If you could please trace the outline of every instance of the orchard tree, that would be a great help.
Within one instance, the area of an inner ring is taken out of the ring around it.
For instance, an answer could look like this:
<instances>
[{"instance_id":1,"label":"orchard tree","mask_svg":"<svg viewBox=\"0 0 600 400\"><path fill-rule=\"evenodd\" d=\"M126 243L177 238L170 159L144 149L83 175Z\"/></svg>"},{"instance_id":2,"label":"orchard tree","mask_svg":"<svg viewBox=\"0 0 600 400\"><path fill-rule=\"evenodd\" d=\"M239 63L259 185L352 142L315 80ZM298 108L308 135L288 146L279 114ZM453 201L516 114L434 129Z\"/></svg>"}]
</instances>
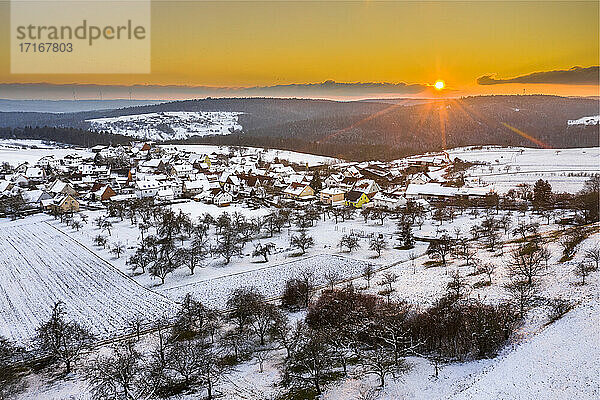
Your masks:
<instances>
[{"instance_id":1,"label":"orchard tree","mask_svg":"<svg viewBox=\"0 0 600 400\"><path fill-rule=\"evenodd\" d=\"M410 249L414 247L415 240L412 232L412 228L411 224L407 221L400 221L398 225L398 232L397 230L398 236L399 245L401 249Z\"/></svg>"},{"instance_id":2,"label":"orchard tree","mask_svg":"<svg viewBox=\"0 0 600 400\"><path fill-rule=\"evenodd\" d=\"M341 248L345 247L348 248L348 251L351 252L355 249L360 248L360 245L358 236L350 234L346 235L343 235L340 241L338 246Z\"/></svg>"},{"instance_id":3,"label":"orchard tree","mask_svg":"<svg viewBox=\"0 0 600 400\"><path fill-rule=\"evenodd\" d=\"M120 255L125 251L125 247L123 243L122 242L118 242L114 244L111 250L112 253L115 254L117 258L120 258Z\"/></svg>"},{"instance_id":4,"label":"orchard tree","mask_svg":"<svg viewBox=\"0 0 600 400\"><path fill-rule=\"evenodd\" d=\"M377 236L379 237L374 237L370 239L369 249L376 252L378 257L382 256L381 255L382 250L388 249L387 248L387 242L383 236Z\"/></svg>"},{"instance_id":5,"label":"orchard tree","mask_svg":"<svg viewBox=\"0 0 600 400\"><path fill-rule=\"evenodd\" d=\"M133 343L115 344L108 355L100 355L88 362L84 371L84 375L89 383L93 400L110 399L116 399L120 398L125 399L138 399L143 398L151 394L151 387L148 383L144 374L143 362L141 354L135 350Z\"/></svg>"},{"instance_id":6,"label":"orchard tree","mask_svg":"<svg viewBox=\"0 0 600 400\"><path fill-rule=\"evenodd\" d=\"M533 190L533 205L535 209L539 210L543 210L549 208L552 202L552 188L550 184L546 181L539 179L535 184Z\"/></svg>"},{"instance_id":7,"label":"orchard tree","mask_svg":"<svg viewBox=\"0 0 600 400\"><path fill-rule=\"evenodd\" d=\"M441 260L443 266L447 268L447 260L453 249L453 240L447 234L443 234L441 237L431 242L427 250L427 254L431 257Z\"/></svg>"},{"instance_id":8,"label":"orchard tree","mask_svg":"<svg viewBox=\"0 0 600 400\"><path fill-rule=\"evenodd\" d=\"M398 275L389 271L385 271L379 283L383 288L379 293L381 295L386 297L389 304L391 301L391 295L397 290L393 286L397 281L399 277Z\"/></svg>"},{"instance_id":9,"label":"orchard tree","mask_svg":"<svg viewBox=\"0 0 600 400\"><path fill-rule=\"evenodd\" d=\"M599 269L600 267L600 246L596 244L596 246L590 249L587 249L584 254L584 258L595 264L595 269Z\"/></svg>"},{"instance_id":10,"label":"orchard tree","mask_svg":"<svg viewBox=\"0 0 600 400\"><path fill-rule=\"evenodd\" d=\"M373 278L375 274L375 270L372 264L368 264L368 265L364 267L362 275L365 279L367 282L367 288L370 288L370 282L372 278Z\"/></svg>"},{"instance_id":11,"label":"orchard tree","mask_svg":"<svg viewBox=\"0 0 600 400\"><path fill-rule=\"evenodd\" d=\"M290 240L290 245L294 248L298 248L301 252L301 254L305 254L307 249L314 246L314 239L306 234L306 232L302 231L297 235L293 235Z\"/></svg>"},{"instance_id":12,"label":"orchard tree","mask_svg":"<svg viewBox=\"0 0 600 400\"><path fill-rule=\"evenodd\" d=\"M513 279L511 282L505 285L505 288L511 297L516 306L519 311L519 315L523 318L525 313L529 307L533 304L539 292L539 288L536 284L530 285L526 281L516 280Z\"/></svg>"},{"instance_id":13,"label":"orchard tree","mask_svg":"<svg viewBox=\"0 0 600 400\"><path fill-rule=\"evenodd\" d=\"M275 244L273 243L267 243L263 245L262 246L259 242L255 247L255 249L252 254L252 257L263 257L264 261L264 262L268 262L268 257L275 248Z\"/></svg>"},{"instance_id":14,"label":"orchard tree","mask_svg":"<svg viewBox=\"0 0 600 400\"><path fill-rule=\"evenodd\" d=\"M14 365L16 362L21 360L25 350L14 343L3 337L0 337L0 399L7 399L12 398L23 389L22 381L23 377L21 369Z\"/></svg>"},{"instance_id":15,"label":"orchard tree","mask_svg":"<svg viewBox=\"0 0 600 400\"><path fill-rule=\"evenodd\" d=\"M584 261L577 263L574 269L574 273L582 279L581 285L585 285L585 280L588 275L592 272L596 270L596 269L593 265L585 263Z\"/></svg>"},{"instance_id":16,"label":"orchard tree","mask_svg":"<svg viewBox=\"0 0 600 400\"><path fill-rule=\"evenodd\" d=\"M78 323L74 321L67 320L63 302L57 302L53 307L51 317L37 329L37 340L39 344L39 349L44 353L48 354L53 360L64 364L66 374L70 373L73 365L78 359L82 351L89 346L93 337L88 330Z\"/></svg>"},{"instance_id":17,"label":"orchard tree","mask_svg":"<svg viewBox=\"0 0 600 400\"><path fill-rule=\"evenodd\" d=\"M217 241L216 253L225 258L225 264L229 264L233 256L241 253L242 248L243 244L241 243L239 235L233 228L229 227L223 227Z\"/></svg>"},{"instance_id":18,"label":"orchard tree","mask_svg":"<svg viewBox=\"0 0 600 400\"><path fill-rule=\"evenodd\" d=\"M508 268L509 275L515 279L523 281L529 286L533 286L535 278L542 276L546 273L546 266L544 262L544 254L541 246L534 242L530 242L523 244L521 244L512 251L509 259Z\"/></svg>"}]
</instances>

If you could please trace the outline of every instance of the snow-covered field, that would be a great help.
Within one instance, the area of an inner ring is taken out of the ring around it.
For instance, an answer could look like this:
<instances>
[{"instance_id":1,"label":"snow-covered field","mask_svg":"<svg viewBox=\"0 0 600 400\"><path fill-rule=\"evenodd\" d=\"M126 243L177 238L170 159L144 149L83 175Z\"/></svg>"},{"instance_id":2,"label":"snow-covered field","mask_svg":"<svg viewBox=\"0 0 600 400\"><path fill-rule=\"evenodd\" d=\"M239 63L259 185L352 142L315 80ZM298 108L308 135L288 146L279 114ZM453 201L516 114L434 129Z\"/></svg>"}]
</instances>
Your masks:
<instances>
[{"instance_id":1,"label":"snow-covered field","mask_svg":"<svg viewBox=\"0 0 600 400\"><path fill-rule=\"evenodd\" d=\"M596 116L583 117L576 120L568 120L567 124L570 125L598 125L600 122L600 115L596 115Z\"/></svg>"},{"instance_id":2,"label":"snow-covered field","mask_svg":"<svg viewBox=\"0 0 600 400\"><path fill-rule=\"evenodd\" d=\"M309 166L338 164L341 160L331 157L296 152L284 150L249 147L242 147L244 155L260 155L265 162L274 162L276 158L280 160L286 160L290 162ZM177 149L200 154L212 154L213 152L219 154L229 154L229 146L201 145L173 145Z\"/></svg>"},{"instance_id":3,"label":"snow-covered field","mask_svg":"<svg viewBox=\"0 0 600 400\"><path fill-rule=\"evenodd\" d=\"M590 400L600 398L600 303L596 301L581 305L561 319L548 327L543 331L520 344L517 348L496 360L477 377L474 383L456 396L456 400L478 399L483 400L518 398L523 399L545 399L552 400L571 399Z\"/></svg>"},{"instance_id":4,"label":"snow-covered field","mask_svg":"<svg viewBox=\"0 0 600 400\"><path fill-rule=\"evenodd\" d=\"M552 186L554 192L567 192L574 193L582 189L585 181L592 175L600 172L600 148L542 149L489 146L485 146L481 148L460 148L449 150L448 152L452 160L457 157L464 161L477 162L485 162L489 165L477 166L466 171L467 177L480 183L485 183L493 185L498 193L504 193L520 183L532 184L539 179L547 180Z\"/></svg>"},{"instance_id":5,"label":"snow-covered field","mask_svg":"<svg viewBox=\"0 0 600 400\"><path fill-rule=\"evenodd\" d=\"M70 154L76 154L85 157L94 155L89 149L75 148L64 145L60 145L56 143L50 143L39 140L22 140L0 139L0 162L7 162L13 166L16 166L22 163L27 162L32 165L36 163L41 158L48 155L53 155L58 159Z\"/></svg>"},{"instance_id":6,"label":"snow-covered field","mask_svg":"<svg viewBox=\"0 0 600 400\"><path fill-rule=\"evenodd\" d=\"M282 295L287 280L295 278L304 272L313 273L316 286L323 286L327 283L325 279L325 273L336 273L339 277L339 281L360 276L363 270L370 263L338 255L320 254L272 266L225 276L218 278L170 288L164 291L170 298L181 298L187 293L191 293L205 305L215 308L223 308L229 296L233 290L243 287L254 286L268 299L273 299Z\"/></svg>"},{"instance_id":7,"label":"snow-covered field","mask_svg":"<svg viewBox=\"0 0 600 400\"><path fill-rule=\"evenodd\" d=\"M171 312L173 303L165 297L144 288L98 257L92 252L62 232L46 223L26 219L21 221L11 222L2 221L0 228L0 312L0 335L21 342L26 342L34 336L36 328L49 317L53 304L63 300L69 317L81 322L95 334L101 337L122 331L137 316L151 320L158 315Z\"/></svg>"},{"instance_id":8,"label":"snow-covered field","mask_svg":"<svg viewBox=\"0 0 600 400\"><path fill-rule=\"evenodd\" d=\"M100 131L100 130L141 139L161 141L162 140L184 139L194 136L219 135L229 134L242 128L238 121L238 112L187 112L179 111L177 112L166 112L129 115L117 117L92 119L85 121L90 123L91 129Z\"/></svg>"}]
</instances>

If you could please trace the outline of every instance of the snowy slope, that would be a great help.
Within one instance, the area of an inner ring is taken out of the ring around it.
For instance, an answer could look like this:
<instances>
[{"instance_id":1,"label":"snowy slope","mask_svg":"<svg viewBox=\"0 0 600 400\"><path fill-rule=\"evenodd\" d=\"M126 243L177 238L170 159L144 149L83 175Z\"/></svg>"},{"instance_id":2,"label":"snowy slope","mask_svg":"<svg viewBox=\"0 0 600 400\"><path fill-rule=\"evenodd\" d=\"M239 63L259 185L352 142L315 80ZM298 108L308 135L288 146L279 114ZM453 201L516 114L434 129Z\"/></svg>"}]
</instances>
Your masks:
<instances>
[{"instance_id":1,"label":"snowy slope","mask_svg":"<svg viewBox=\"0 0 600 400\"><path fill-rule=\"evenodd\" d=\"M237 120L240 113L232 112L163 112L159 113L138 114L116 117L87 120L90 124L92 129L106 131L117 134L143 139L159 141L177 139L185 139L193 136L222 135L228 134L235 130L242 129Z\"/></svg>"},{"instance_id":2,"label":"snowy slope","mask_svg":"<svg viewBox=\"0 0 600 400\"><path fill-rule=\"evenodd\" d=\"M600 121L600 115L595 116L583 117L576 120L568 120L567 124L570 125L598 125Z\"/></svg>"},{"instance_id":3,"label":"snowy slope","mask_svg":"<svg viewBox=\"0 0 600 400\"><path fill-rule=\"evenodd\" d=\"M455 397L456 400L476 399L481 400L492 399L580 399L600 399L600 302L596 301L582 305L529 340L521 344L518 348L496 362L478 378L472 386Z\"/></svg>"},{"instance_id":4,"label":"snowy slope","mask_svg":"<svg viewBox=\"0 0 600 400\"><path fill-rule=\"evenodd\" d=\"M290 162L309 166L324 165L329 165L338 163L342 160L336 158L311 154L284 150L259 148L255 147L242 147L245 156L252 155L259 155L265 162L274 162L276 158L280 160L286 160ZM203 145L174 145L178 150L201 154L210 154L214 153L221 154L229 154L229 146Z\"/></svg>"},{"instance_id":5,"label":"snowy slope","mask_svg":"<svg viewBox=\"0 0 600 400\"><path fill-rule=\"evenodd\" d=\"M582 189L584 183L591 175L599 172L600 158L600 148L546 149L539 149L514 147L484 146L452 149L448 151L450 159L458 158L464 161L479 162L487 163L467 170L467 176L482 184L492 184L499 193L504 193L522 183L532 184L539 179L549 180L554 192L567 192L574 193Z\"/></svg>"},{"instance_id":6,"label":"snowy slope","mask_svg":"<svg viewBox=\"0 0 600 400\"><path fill-rule=\"evenodd\" d=\"M173 303L164 297L144 288L102 260L89 250L57 229L45 223L32 223L32 219L13 222L2 221L0 225L0 307L0 335L21 342L26 342L34 336L36 328L47 319L55 302L64 301L68 316L88 327L96 335L103 337L122 331L137 316L150 319L172 310Z\"/></svg>"},{"instance_id":7,"label":"snowy slope","mask_svg":"<svg viewBox=\"0 0 600 400\"><path fill-rule=\"evenodd\" d=\"M58 159L70 154L77 155L84 157L93 157L93 153L88 149L76 148L63 145L56 143L37 140L22 140L0 139L0 162L7 162L13 166L26 162L33 165L41 158L45 156L52 155Z\"/></svg>"}]
</instances>

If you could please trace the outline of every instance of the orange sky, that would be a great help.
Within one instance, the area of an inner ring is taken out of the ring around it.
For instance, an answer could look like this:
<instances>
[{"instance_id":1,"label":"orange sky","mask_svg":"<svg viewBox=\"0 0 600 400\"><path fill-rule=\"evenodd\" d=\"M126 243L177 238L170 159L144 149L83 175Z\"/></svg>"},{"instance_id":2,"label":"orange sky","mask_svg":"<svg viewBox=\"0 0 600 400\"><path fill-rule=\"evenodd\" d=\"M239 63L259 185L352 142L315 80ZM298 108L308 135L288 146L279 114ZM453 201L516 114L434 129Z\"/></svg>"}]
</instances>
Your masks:
<instances>
[{"instance_id":1,"label":"orange sky","mask_svg":"<svg viewBox=\"0 0 600 400\"><path fill-rule=\"evenodd\" d=\"M379 82L433 84L436 79L444 79L454 95L500 93L548 93L567 95L598 95L598 85L477 85L476 79L487 73L504 78L540 71L598 65L599 53L598 2L388 2L363 1L359 2L165 2L153 1L152 6L151 74L129 75L88 75L78 74L26 75L10 74L9 51L9 9L7 1L0 4L0 83L31 82L69 83L237 86L266 86L292 83L321 82L329 79L341 82Z\"/></svg>"}]
</instances>

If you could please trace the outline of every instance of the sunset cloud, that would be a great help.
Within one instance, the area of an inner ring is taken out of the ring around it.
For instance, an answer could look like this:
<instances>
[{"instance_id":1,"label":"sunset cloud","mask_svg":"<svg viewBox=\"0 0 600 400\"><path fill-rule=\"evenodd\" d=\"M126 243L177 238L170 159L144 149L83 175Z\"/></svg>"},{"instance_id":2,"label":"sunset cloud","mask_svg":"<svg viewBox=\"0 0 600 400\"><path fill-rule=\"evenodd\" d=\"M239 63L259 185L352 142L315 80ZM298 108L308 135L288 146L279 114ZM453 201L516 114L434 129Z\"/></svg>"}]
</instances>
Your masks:
<instances>
[{"instance_id":1,"label":"sunset cloud","mask_svg":"<svg viewBox=\"0 0 600 400\"><path fill-rule=\"evenodd\" d=\"M481 76L477 80L478 85L490 85L514 83L533 84L559 84L582 85L599 85L599 78L600 66L583 67L576 66L566 70L555 70L535 72L511 78L496 78L493 74Z\"/></svg>"},{"instance_id":2,"label":"sunset cloud","mask_svg":"<svg viewBox=\"0 0 600 400\"><path fill-rule=\"evenodd\" d=\"M14 84L0 84L0 88L5 98L27 99L38 98L61 99L124 99L128 98L143 99L185 99L200 98L209 96L222 97L255 97L259 96L272 97L286 97L363 98L377 96L410 96L431 91L431 87L424 84L392 83L388 82L338 82L331 80L315 83L298 83L264 86L242 87L224 87L181 85L130 85L59 84L41 83Z\"/></svg>"}]
</instances>

